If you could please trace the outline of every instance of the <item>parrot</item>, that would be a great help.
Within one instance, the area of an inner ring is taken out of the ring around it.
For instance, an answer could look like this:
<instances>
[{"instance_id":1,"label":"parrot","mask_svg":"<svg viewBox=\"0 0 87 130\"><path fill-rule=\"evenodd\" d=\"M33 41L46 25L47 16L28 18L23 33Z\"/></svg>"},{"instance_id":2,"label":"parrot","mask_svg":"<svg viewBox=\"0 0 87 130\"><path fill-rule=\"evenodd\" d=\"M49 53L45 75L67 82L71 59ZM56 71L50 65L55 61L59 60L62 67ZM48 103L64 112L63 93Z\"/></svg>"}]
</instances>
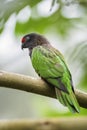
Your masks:
<instances>
[{"instance_id":1,"label":"parrot","mask_svg":"<svg viewBox=\"0 0 87 130\"><path fill-rule=\"evenodd\" d=\"M38 75L46 82L50 85L54 87L55 89L56 96L60 103L67 107L68 107L71 113L79 113L80 111L80 107L75 95L74 87L73 86L72 77L65 60L63 55L62 55L60 51L53 47L47 39L42 35L35 33L29 33L31 34L26 34L21 40L21 49L27 48L29 50L29 54L32 64L33 67Z\"/></svg>"}]
</instances>

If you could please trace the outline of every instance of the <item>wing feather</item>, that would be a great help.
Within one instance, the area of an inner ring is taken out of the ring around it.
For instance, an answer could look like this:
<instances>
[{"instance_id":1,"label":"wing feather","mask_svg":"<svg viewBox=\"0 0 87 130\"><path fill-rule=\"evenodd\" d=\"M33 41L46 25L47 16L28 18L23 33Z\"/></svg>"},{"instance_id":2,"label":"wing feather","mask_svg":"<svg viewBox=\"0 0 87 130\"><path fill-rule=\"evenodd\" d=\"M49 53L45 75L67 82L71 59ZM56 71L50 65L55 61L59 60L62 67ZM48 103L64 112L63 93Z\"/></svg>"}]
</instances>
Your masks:
<instances>
[{"instance_id":1,"label":"wing feather","mask_svg":"<svg viewBox=\"0 0 87 130\"><path fill-rule=\"evenodd\" d=\"M62 90L63 91L68 92L67 89L62 83L60 79L60 77L62 77L66 69L66 65L65 67L63 62L55 50L54 52L53 50L49 48L45 48L41 46L39 46L34 48L32 54L32 58L31 56L33 66L38 74L46 81L50 83L56 87Z\"/></svg>"}]
</instances>

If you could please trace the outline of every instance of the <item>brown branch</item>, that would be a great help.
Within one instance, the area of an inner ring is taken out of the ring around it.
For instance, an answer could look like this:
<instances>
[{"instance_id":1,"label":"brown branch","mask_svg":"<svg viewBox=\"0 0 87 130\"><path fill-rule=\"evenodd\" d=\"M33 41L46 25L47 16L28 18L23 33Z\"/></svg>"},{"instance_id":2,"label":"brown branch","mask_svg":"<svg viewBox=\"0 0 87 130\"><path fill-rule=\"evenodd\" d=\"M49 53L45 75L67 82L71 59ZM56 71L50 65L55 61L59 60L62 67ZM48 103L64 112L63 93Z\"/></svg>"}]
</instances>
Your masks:
<instances>
[{"instance_id":1,"label":"brown branch","mask_svg":"<svg viewBox=\"0 0 87 130\"><path fill-rule=\"evenodd\" d=\"M21 120L5 121L0 121L0 130L87 130L87 119L86 117L82 117L78 118L77 117L73 118L61 118L57 119L59 118L54 119L50 119L38 120Z\"/></svg>"},{"instance_id":2,"label":"brown branch","mask_svg":"<svg viewBox=\"0 0 87 130\"><path fill-rule=\"evenodd\" d=\"M17 74L5 72L2 72L1 70L0 75L0 85L1 87L5 87L10 88L17 89L29 92L38 94L54 98L56 98L55 93L55 91L53 87L47 85L49 84L45 83L42 79L38 79L27 76ZM87 108L87 94L83 92L79 91L75 89L75 93L78 101L81 107L86 108Z\"/></svg>"}]
</instances>

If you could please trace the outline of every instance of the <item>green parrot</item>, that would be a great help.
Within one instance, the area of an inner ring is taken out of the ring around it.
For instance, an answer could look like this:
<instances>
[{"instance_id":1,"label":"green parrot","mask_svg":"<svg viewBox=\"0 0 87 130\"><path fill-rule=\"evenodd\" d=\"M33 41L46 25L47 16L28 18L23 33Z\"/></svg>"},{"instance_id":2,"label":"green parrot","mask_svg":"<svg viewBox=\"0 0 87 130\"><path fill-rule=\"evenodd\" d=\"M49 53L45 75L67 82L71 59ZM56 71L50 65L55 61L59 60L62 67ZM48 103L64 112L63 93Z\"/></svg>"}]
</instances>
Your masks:
<instances>
[{"instance_id":1,"label":"green parrot","mask_svg":"<svg viewBox=\"0 0 87 130\"><path fill-rule=\"evenodd\" d=\"M55 90L57 98L64 106L67 106L72 113L79 113L80 109L79 105L75 96L74 90L72 82L72 78L69 70L64 59L63 55L49 43L49 41L41 35L34 33L30 33L32 34L25 35L22 39L22 50L23 48L27 48L29 49L29 53L32 63L33 66L35 70L42 79L43 79L49 84L54 87L55 87Z\"/></svg>"}]
</instances>

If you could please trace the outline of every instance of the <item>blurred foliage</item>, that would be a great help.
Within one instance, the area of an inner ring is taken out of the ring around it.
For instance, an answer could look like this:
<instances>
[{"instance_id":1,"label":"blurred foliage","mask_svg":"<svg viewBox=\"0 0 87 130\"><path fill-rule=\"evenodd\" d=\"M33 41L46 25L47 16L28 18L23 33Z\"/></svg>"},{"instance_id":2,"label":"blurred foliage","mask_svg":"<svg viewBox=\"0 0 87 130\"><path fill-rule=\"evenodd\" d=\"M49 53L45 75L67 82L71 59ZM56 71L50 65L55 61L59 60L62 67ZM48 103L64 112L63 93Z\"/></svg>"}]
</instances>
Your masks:
<instances>
[{"instance_id":1,"label":"blurred foliage","mask_svg":"<svg viewBox=\"0 0 87 130\"><path fill-rule=\"evenodd\" d=\"M72 114L69 112L62 112L62 115L60 111L59 113L58 110L55 111L50 108L49 110L47 107L47 109L43 111L43 116L48 117L58 117L67 116L67 117L71 116L69 117L74 116L84 116L82 115L87 116L87 110L82 108L80 108L80 114L76 113L77 114Z\"/></svg>"},{"instance_id":2,"label":"blurred foliage","mask_svg":"<svg viewBox=\"0 0 87 130\"><path fill-rule=\"evenodd\" d=\"M71 49L69 53L69 58L72 65L73 61L74 63L77 62L78 64L78 69L81 68L82 68L81 78L79 84L79 86L82 86L78 88L80 88L84 90L87 90L87 41L82 41L84 42L81 42L76 45L72 47L72 51ZM73 58L70 58L71 57Z\"/></svg>"},{"instance_id":3,"label":"blurred foliage","mask_svg":"<svg viewBox=\"0 0 87 130\"><path fill-rule=\"evenodd\" d=\"M10 16L14 13L18 14L18 12L26 6L28 5L32 8L33 7L42 0L0 0L0 31L1 33L4 28L4 26Z\"/></svg>"},{"instance_id":4,"label":"blurred foliage","mask_svg":"<svg viewBox=\"0 0 87 130\"><path fill-rule=\"evenodd\" d=\"M84 18L83 17L71 18L68 17L68 18L62 13L62 9L67 6L67 7L73 4L73 5L76 4L74 5L79 5L79 8L77 9L84 7L83 11L84 10L86 10L85 7L87 3L86 1L82 1L78 0L77 1L73 0L69 1L70 0L65 1L61 0L50 0L51 4L51 6L49 12L54 8L55 4L58 4L57 10L53 12L50 16L46 17L40 16L38 10L37 12L37 7L40 2L43 2L40 0L25 0L27 1L21 0L0 0L0 32L2 32L4 28L4 26L8 19L13 13L18 14L24 7L29 6L31 9L31 15L27 22L22 23L18 21L16 22L15 31L15 32L19 34L22 33L34 31L42 33L46 30L50 28L49 27L56 29L56 31L62 35L62 36L67 34L66 32L70 30L69 29L73 27L75 23L75 21L80 22L81 19L84 19L86 17L86 13ZM36 17L35 19L33 16L34 14ZM42 0L44 1L46 0Z\"/></svg>"},{"instance_id":5,"label":"blurred foliage","mask_svg":"<svg viewBox=\"0 0 87 130\"><path fill-rule=\"evenodd\" d=\"M32 8L31 16L26 22L22 23L18 21L16 22L15 33L17 34L21 34L22 32L22 34L31 32L35 31L34 32L44 33L48 30L54 31L62 36L62 37L67 36L68 33L71 28L75 27L77 23L81 23L84 24L84 21L87 21L85 17L84 18L82 17L78 17L74 18L66 17L63 12L64 7L67 7L73 4L77 5L79 5L78 10L80 7L81 9L83 5L80 1L78 4L77 3L76 1L71 2L73 1L62 2L62 0L57 0L59 1L53 0L50 8L49 12L52 11L52 10L56 3L57 4L58 4L57 10L49 16L48 17L42 16L40 16L38 9L37 11L37 7L38 3L34 8ZM34 19L33 15L36 16ZM83 21L83 22L80 21L84 20ZM85 8L84 9L85 11Z\"/></svg>"},{"instance_id":6,"label":"blurred foliage","mask_svg":"<svg viewBox=\"0 0 87 130\"><path fill-rule=\"evenodd\" d=\"M37 32L42 34L46 32L51 32L49 31L55 32L64 39L64 38L68 36L70 30L74 28L78 27L78 25L82 26L86 26L84 27L87 28L87 4L86 0L48 0L51 2L49 12L50 15L46 16L45 15L41 15L39 11L38 10L38 5L45 0L0 0L0 32L2 33L4 29L6 23L12 14L16 14L16 17L27 5L30 9L31 13L28 19L24 22L22 22L16 19L15 28L14 32L15 32L16 35L21 34L23 34L31 32ZM68 54L69 54L69 58L71 61L71 63L76 62L78 62L79 67L82 68L82 73L79 85L80 86L87 90L87 50L87 41L83 42L73 45L72 49L67 46L68 50L70 50ZM72 6L76 6L77 8L77 10L79 10L81 15L77 15L76 17L71 17L70 13L68 11L69 15L68 16L67 11L65 15L66 8L71 7L72 9ZM52 110L50 107L48 107L43 111L43 115L48 116L59 116L62 114L57 111ZM80 115L86 115L87 111L85 109L81 109L81 111ZM71 114L69 113L65 113L64 116L71 116ZM56 5L58 6L56 8L53 12L53 10Z\"/></svg>"},{"instance_id":7,"label":"blurred foliage","mask_svg":"<svg viewBox=\"0 0 87 130\"><path fill-rule=\"evenodd\" d=\"M60 11L56 11L54 14L46 18L42 18L44 17L36 19L31 18L25 23L21 23L17 22L16 24L16 28L15 29L16 33L21 33L25 34L23 33L36 32L43 33L48 29L52 29L56 31L56 32L61 34L63 37L64 33L66 36L66 32L70 29L69 28L74 25L72 23L69 19L68 21L68 18L63 17L59 12Z\"/></svg>"}]
</instances>

